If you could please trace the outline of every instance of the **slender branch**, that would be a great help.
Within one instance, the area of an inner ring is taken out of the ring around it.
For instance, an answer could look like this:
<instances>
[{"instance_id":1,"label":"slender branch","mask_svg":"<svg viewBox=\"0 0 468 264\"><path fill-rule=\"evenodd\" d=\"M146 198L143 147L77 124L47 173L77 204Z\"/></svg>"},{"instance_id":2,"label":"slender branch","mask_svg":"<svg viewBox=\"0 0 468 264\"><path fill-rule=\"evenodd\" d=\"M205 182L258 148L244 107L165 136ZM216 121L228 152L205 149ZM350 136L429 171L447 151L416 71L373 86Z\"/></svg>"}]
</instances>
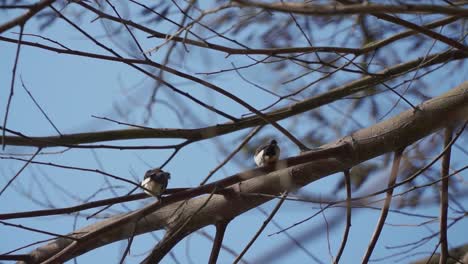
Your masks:
<instances>
[{"instance_id":1,"label":"slender branch","mask_svg":"<svg viewBox=\"0 0 468 264\"><path fill-rule=\"evenodd\" d=\"M270 119L266 114L264 114L248 103L232 93L216 85L204 80L161 64L154 62L151 64L164 71L166 71L182 78L193 81L217 93L226 97L242 106L258 116L263 121L270 124L294 143L298 147L301 152L309 150L306 146L291 133L275 121ZM198 104L235 122L239 120L218 110L213 107L209 106L185 92L181 91L166 81L159 77L154 75L147 71L133 64L127 64L168 87L177 93L185 96ZM116 56L121 57L121 56L111 49L108 48L99 42L71 21L60 12L52 6L50 7L63 19L72 26L99 46L105 49Z\"/></svg>"},{"instance_id":2,"label":"slender branch","mask_svg":"<svg viewBox=\"0 0 468 264\"><path fill-rule=\"evenodd\" d=\"M209 172L209 173L200 184L200 185L204 185L210 178L210 177L226 164L229 160L231 160L233 156L237 153L249 142L252 137L258 133L263 126L259 126L255 128L244 138L244 139L237 147L237 148L230 153L219 165Z\"/></svg>"},{"instance_id":3,"label":"slender branch","mask_svg":"<svg viewBox=\"0 0 468 264\"><path fill-rule=\"evenodd\" d=\"M457 41L449 38L436 32L430 30L426 28L397 17L390 15L385 12L382 13L370 12L370 14L380 19L412 29L423 34L432 38L440 41L465 53L468 53L468 47ZM348 0L339 0L339 2L346 4L348 6L352 6L352 2ZM453 9L458 9L466 14L461 16L468 16L468 10L462 8L456 7ZM453 8L452 6L448 8Z\"/></svg>"},{"instance_id":4,"label":"slender branch","mask_svg":"<svg viewBox=\"0 0 468 264\"><path fill-rule=\"evenodd\" d=\"M441 252L439 260L439 264L446 264L449 256L448 253L447 226L448 204L448 196L449 180L448 176L450 172L451 149L449 145L452 140L453 131L452 127L445 128L444 142L444 146L449 148L445 153L442 159L441 174L440 200L440 240Z\"/></svg>"},{"instance_id":5,"label":"slender branch","mask_svg":"<svg viewBox=\"0 0 468 264\"><path fill-rule=\"evenodd\" d=\"M137 226L137 223L134 223L133 233L131 237L128 240L127 245L124 251L120 260L119 264L124 264L125 262L126 257L130 251L135 235L136 230Z\"/></svg>"},{"instance_id":6,"label":"slender branch","mask_svg":"<svg viewBox=\"0 0 468 264\"><path fill-rule=\"evenodd\" d=\"M270 214L260 227L252 238L242 251L236 258L233 262L234 264L238 263L253 244L263 231L271 220L272 220L275 215L280 208L288 194L288 191L285 191L280 199Z\"/></svg>"},{"instance_id":7,"label":"slender branch","mask_svg":"<svg viewBox=\"0 0 468 264\"><path fill-rule=\"evenodd\" d=\"M387 217L391 202L394 189L392 186L394 186L398 175L398 172L403 152L404 149L400 149L395 152L393 164L388 183L389 188L386 193L386 197L377 225L370 242L367 250L363 258L362 263L368 263L371 255L379 238Z\"/></svg>"},{"instance_id":8,"label":"slender branch","mask_svg":"<svg viewBox=\"0 0 468 264\"><path fill-rule=\"evenodd\" d=\"M468 46L464 45L460 42L457 41L438 33L418 25L402 19L397 17L385 14L372 14L375 16L380 19L381 19L412 29L441 42L442 42L463 52L468 54ZM468 10L465 9L465 12L468 12Z\"/></svg>"},{"instance_id":9,"label":"slender branch","mask_svg":"<svg viewBox=\"0 0 468 264\"><path fill-rule=\"evenodd\" d=\"M352 4L344 6L342 5L322 5L298 3L286 3L282 2L278 3L269 3L255 2L244 0L234 0L243 5L255 7L282 12L309 15L318 15L327 16L334 15L369 14L367 13L376 14L382 14L391 13L396 14L400 13L405 14L423 13L432 14L448 14L459 15L464 17L468 16L468 10L463 8L440 5L417 5L413 4L409 5L402 4L396 5L384 5L365 3L367 4Z\"/></svg>"},{"instance_id":10,"label":"slender branch","mask_svg":"<svg viewBox=\"0 0 468 264\"><path fill-rule=\"evenodd\" d=\"M223 221L221 222L217 222L215 226L216 226L216 234L214 239L212 248L208 264L216 264L219 254L221 247L222 249L222 244L226 228L227 228L229 221Z\"/></svg>"},{"instance_id":11,"label":"slender branch","mask_svg":"<svg viewBox=\"0 0 468 264\"><path fill-rule=\"evenodd\" d=\"M39 104L35 99L31 92L27 88L21 76L20 77L21 83L23 88L27 93L33 102L47 120L58 134L62 137L62 133L60 131L49 117L42 108ZM7 125L3 126L6 127L6 126Z\"/></svg>"},{"instance_id":12,"label":"slender branch","mask_svg":"<svg viewBox=\"0 0 468 264\"><path fill-rule=\"evenodd\" d=\"M0 197L3 193L11 184L21 173L30 163L32 163L34 158L40 153L41 149L42 148L38 148L36 152L32 155L30 159L26 160L22 160L26 162L25 163L21 168L7 183L1 190L0 193Z\"/></svg>"},{"instance_id":13,"label":"slender branch","mask_svg":"<svg viewBox=\"0 0 468 264\"><path fill-rule=\"evenodd\" d=\"M23 225L18 224L14 224L3 221L0 221L0 224L2 224L6 226L10 226L13 227L30 231L34 232L48 235L52 236L57 237L68 239L74 241L75 241L78 239L71 236L68 236L50 232L48 231L40 230L35 228L27 227Z\"/></svg>"},{"instance_id":14,"label":"slender branch","mask_svg":"<svg viewBox=\"0 0 468 264\"><path fill-rule=\"evenodd\" d=\"M225 52L231 55L256 55L254 54L274 56L276 54L300 53L327 52L345 54L353 54L358 55L368 53L401 39L418 33L420 32L411 29L399 33L382 40L372 42L361 48L331 47L299 47L252 49L238 49L219 45L204 41L198 41L186 38L174 37L170 40L203 48L207 48L221 52ZM23 42L23 44L60 53L94 57L100 59L115 61L120 61L124 60L147 65L150 61L131 58L118 58L97 54L73 50L66 48L62 49L48 46L42 44L30 42ZM169 35L155 31L140 24L124 19L120 20L97 9L92 9L99 17L126 24L159 38L166 39ZM461 19L459 16L452 16L423 25L429 29L445 25ZM16 43L16 40L0 36L0 40L8 42Z\"/></svg>"},{"instance_id":15,"label":"slender branch","mask_svg":"<svg viewBox=\"0 0 468 264\"><path fill-rule=\"evenodd\" d=\"M32 161L30 158L29 160L20 158L12 157L1 157L0 155L0 160L5 159L16 160L21 161L25 161L32 164L38 164L46 166L55 167L65 169L82 171L95 173L103 175L118 180L125 182L142 189L142 190L146 190L145 188L138 183L135 182L122 177L117 176L97 169L92 169L73 166L63 165L48 162ZM39 151L35 152L39 154Z\"/></svg>"},{"instance_id":16,"label":"slender branch","mask_svg":"<svg viewBox=\"0 0 468 264\"><path fill-rule=\"evenodd\" d=\"M78 144L98 142L102 141L136 139L149 138L180 138L191 139L196 141L222 135L243 129L249 127L261 125L267 123L259 117L240 118L238 122L230 122L197 129L133 129L115 130L85 133L69 134L62 137L50 136L52 137L32 137L17 133L18 136L5 136L5 142L9 145L14 145L47 147L62 146L73 147ZM356 93L363 91L379 83L396 77L408 71L414 70L422 67L426 67L452 60L462 59L468 57L468 55L458 51L433 54L427 57L418 59L391 67L379 72L378 76L371 76L365 77L304 100L270 112L266 114L270 120L278 121L322 106Z\"/></svg>"},{"instance_id":17,"label":"slender branch","mask_svg":"<svg viewBox=\"0 0 468 264\"><path fill-rule=\"evenodd\" d=\"M7 102L6 107L3 124L3 127L6 127L9 113L10 107L11 102L14 95L14 91L16 76L16 72L18 64L20 53L21 47L24 28L25 24L22 24L20 28L20 32L16 51L14 63L12 71L12 75L10 87L10 91ZM3 151L5 149L6 141L5 130L3 130L2 133L2 147Z\"/></svg>"},{"instance_id":18,"label":"slender branch","mask_svg":"<svg viewBox=\"0 0 468 264\"><path fill-rule=\"evenodd\" d=\"M346 220L345 231L344 231L342 240L336 257L334 260L334 264L340 263L339 262L347 242L348 238L349 231L351 226L351 213L352 209L351 204L351 189L350 174L349 170L344 170L345 185L347 197L346 202Z\"/></svg>"}]
</instances>

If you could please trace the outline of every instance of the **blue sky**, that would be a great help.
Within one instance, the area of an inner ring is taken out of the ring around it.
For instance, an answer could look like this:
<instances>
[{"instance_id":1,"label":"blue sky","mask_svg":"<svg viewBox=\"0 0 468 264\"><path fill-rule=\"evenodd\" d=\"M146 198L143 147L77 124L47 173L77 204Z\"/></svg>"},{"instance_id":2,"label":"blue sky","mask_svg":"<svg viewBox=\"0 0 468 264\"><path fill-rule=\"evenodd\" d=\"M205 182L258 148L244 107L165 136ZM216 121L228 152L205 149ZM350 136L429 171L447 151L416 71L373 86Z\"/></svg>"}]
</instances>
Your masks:
<instances>
[{"instance_id":1,"label":"blue sky","mask_svg":"<svg viewBox=\"0 0 468 264\"><path fill-rule=\"evenodd\" d=\"M93 118L92 115L119 119L115 108L124 109L130 113L126 122L135 123L142 122L152 86L150 80L125 64L64 55L23 46L21 50L13 98L8 121L8 128L33 136L56 135L55 131L38 110L21 86L21 79L62 133L99 131L109 129L122 129L126 127ZM35 165L30 165L0 198L0 212L26 211L40 209L40 203L51 201L54 207L63 207L81 203L75 198L86 199L99 189L108 187L102 175ZM140 179L147 169L160 165L172 152L151 150L129 151L72 149L61 154L40 155L36 160L102 170L129 179ZM225 156L218 148L219 143L229 150L251 129L247 129L214 139L194 143L183 149L165 168L172 173L170 187L196 186ZM156 104L150 125L157 127L200 127L227 121L178 97L172 96L170 90L163 88L157 98L175 108L182 104L189 109L180 120L171 109L163 104ZM379 210L355 210L349 241L341 263L355 263L364 253L378 218ZM415 241L437 230L439 226L435 223L422 228L395 226L386 226L372 257L378 258L397 252L386 247ZM225 54L217 52L200 53L200 49L193 49L186 59L175 63L180 70L191 73L231 67L231 62L240 65L248 60L240 56L225 58ZM225 239L226 245L240 252L266 217L254 209L237 218L229 225ZM301 243L326 264L330 260L323 215L321 215L289 231L293 237L298 237L317 227L319 231ZM271 95L247 85L236 74L226 74L211 81L236 94L259 109L275 99ZM208 258L212 242L195 233L175 247L173 252L181 263L204 263ZM74 223L73 215L8 221L63 234L70 232L75 228L86 226L96 221L80 218ZM0 115L3 120L10 84L16 45L0 41ZM92 43L60 21L40 33L76 49L99 52ZM51 237L0 225L0 252L5 252L32 242ZM173 77L171 82L179 84L193 95L203 99L235 116L243 114L246 110L232 102L212 94L201 87ZM315 213L319 205L295 202L286 202L274 220L285 227ZM284 235L266 236L278 229L271 223L246 255L246 260L253 263L271 249L290 240ZM127 242L118 242L78 257L78 263L87 263L98 260L117 262ZM253 160L239 154L235 162L230 162L214 176L212 181L254 167ZM339 173L309 185L305 191L314 195L328 197L335 184L343 176ZM155 243L151 235L142 235L135 240L127 263L139 261ZM0 159L0 181L1 187L22 167L22 162ZM466 218L449 230L450 247L466 243ZM285 157L295 154L296 148L276 131L268 127L263 129L257 139L274 134L279 140ZM268 67L259 67L252 71L242 71L259 84L279 77L268 71ZM309 262L308 255L296 248L282 258L275 259L272 263L294 262L298 263ZM386 222L394 224L416 225L426 219L391 214ZM341 239L344 222L329 231L332 251L335 255ZM84 17L84 28L99 39L105 41L99 22L89 23L89 17ZM112 144L164 144L178 142L181 140L135 140L123 142L112 142ZM1 155L34 153L35 149L9 146ZM369 188L386 181L388 169L373 176L376 180L367 184ZM448 82L434 94L440 94L465 78L462 74ZM133 187L121 182L112 182L118 195L122 195ZM417 210L421 214L438 215L438 207L437 203ZM335 216L344 219L344 210L331 208L324 213L330 220ZM434 239L414 252L431 252L436 244ZM113 192L105 189L91 199L113 198ZM222 250L219 263L229 263L234 258ZM25 28L25 33L38 33L36 24L32 23ZM122 206L115 206L102 215L126 211ZM142 34L140 38L148 50L155 45ZM1 35L16 38L19 28L14 28ZM151 201L147 199L130 204L130 208L137 208ZM466 181L458 192L465 195L461 202L467 202ZM165 48L151 57L159 63L163 56ZM58 191L49 179L69 192L69 194ZM15 13L11 12L0 19L0 23L12 18ZM261 206L268 211L274 207L275 201ZM302 125L301 131L307 131L315 126ZM175 263L168 255L162 263ZM203 229L214 236L214 227ZM393 115L408 107L400 105ZM33 37L24 37L31 42L41 41ZM160 31L171 30L161 23ZM370 124L369 120L359 119L363 124ZM464 157L455 150L454 157ZM392 263L396 258L378 263ZM466 173L455 180L466 179ZM52 152L60 149L46 149L45 152ZM281 121L283 125L291 126L289 122ZM26 196L31 196L39 201L35 202ZM419 254L408 259L418 259ZM382 105L390 104L382 99ZM337 196L345 197L341 191ZM161 238L162 232L155 232ZM202 78L212 78L201 74ZM94 213L94 209L84 213ZM460 70L468 74L467 69Z\"/></svg>"}]
</instances>

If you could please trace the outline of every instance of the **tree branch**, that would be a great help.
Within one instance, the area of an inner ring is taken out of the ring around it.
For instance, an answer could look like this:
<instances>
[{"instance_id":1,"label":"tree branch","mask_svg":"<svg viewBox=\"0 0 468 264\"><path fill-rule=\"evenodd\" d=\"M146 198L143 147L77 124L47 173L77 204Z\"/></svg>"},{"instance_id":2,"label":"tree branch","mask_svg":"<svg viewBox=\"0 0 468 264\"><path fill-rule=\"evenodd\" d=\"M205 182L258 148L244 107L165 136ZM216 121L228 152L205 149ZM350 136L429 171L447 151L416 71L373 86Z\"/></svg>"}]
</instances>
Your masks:
<instances>
[{"instance_id":1,"label":"tree branch","mask_svg":"<svg viewBox=\"0 0 468 264\"><path fill-rule=\"evenodd\" d=\"M32 137L19 133L18 136L5 136L5 144L10 145L46 147L55 147L59 146L70 147L76 147L80 144L91 143L103 141L136 139L151 138L183 138L195 141L206 139L238 131L245 128L262 125L267 123L259 117L256 116L239 119L239 122L230 122L197 129L180 129L172 128L150 129L133 129L113 130L96 132L69 134L61 137L54 136L46 137ZM335 88L323 93L265 114L269 120L278 121L319 107L367 89L387 80L389 80L410 71L453 60L462 59L468 57L468 55L460 51L451 51L435 54L391 67L379 72L378 75L365 77ZM86 145L90 147L93 145Z\"/></svg>"},{"instance_id":2,"label":"tree branch","mask_svg":"<svg viewBox=\"0 0 468 264\"><path fill-rule=\"evenodd\" d=\"M212 248L208 264L216 264L222 244L225 232L226 229L229 223L229 221L220 221L222 222L218 222L215 224L216 230L216 234L214 239Z\"/></svg>"},{"instance_id":3,"label":"tree branch","mask_svg":"<svg viewBox=\"0 0 468 264\"><path fill-rule=\"evenodd\" d=\"M316 152L312 151L280 161L283 165L276 171L260 168L241 173L217 182L174 194L164 198L163 205L157 202L137 211L114 217L78 230L79 234L73 235L80 239L77 243L67 239L60 238L46 245L42 246L30 253L35 262L40 262L49 259L62 251L75 245L80 245L79 250L68 256L66 260L112 242L130 237L133 233L133 225L136 220L145 216L146 221L139 221L136 230L136 235L181 224L177 219L185 219L192 215L191 221L179 232L186 234L215 223L223 219L231 219L259 205L272 199L271 197L246 197L242 195L236 195L235 192L276 194L283 191L287 188L294 190L326 176L344 170L362 162L388 152L397 150L414 142L444 127L468 120L468 81L440 96L429 100L418 106L421 111L410 110L370 127L358 131L349 136L323 146L322 149L341 149L326 158L317 159ZM232 190L232 194L214 194L208 203L200 211L201 205L206 204L207 196L188 199L187 193L193 197L210 188L225 188L227 183L231 183L226 189ZM195 211L199 212L193 216Z\"/></svg>"},{"instance_id":4,"label":"tree branch","mask_svg":"<svg viewBox=\"0 0 468 264\"><path fill-rule=\"evenodd\" d=\"M387 190L386 195L385 201L381 211L381 215L380 216L376 227L366 252L363 258L362 263L368 263L371 255L379 238L387 217L390 207L394 188L392 188L395 184L398 174L400 163L404 149L402 148L395 151L393 163L392 168L387 185L389 189Z\"/></svg>"},{"instance_id":5,"label":"tree branch","mask_svg":"<svg viewBox=\"0 0 468 264\"><path fill-rule=\"evenodd\" d=\"M450 171L451 147L445 153L442 159L441 174L440 200L440 238L441 252L439 262L441 264L447 263L448 255L447 225L448 199L449 177L446 177L449 175ZM445 129L444 142L444 146L447 147L452 139L453 130L452 127L448 127Z\"/></svg>"}]
</instances>

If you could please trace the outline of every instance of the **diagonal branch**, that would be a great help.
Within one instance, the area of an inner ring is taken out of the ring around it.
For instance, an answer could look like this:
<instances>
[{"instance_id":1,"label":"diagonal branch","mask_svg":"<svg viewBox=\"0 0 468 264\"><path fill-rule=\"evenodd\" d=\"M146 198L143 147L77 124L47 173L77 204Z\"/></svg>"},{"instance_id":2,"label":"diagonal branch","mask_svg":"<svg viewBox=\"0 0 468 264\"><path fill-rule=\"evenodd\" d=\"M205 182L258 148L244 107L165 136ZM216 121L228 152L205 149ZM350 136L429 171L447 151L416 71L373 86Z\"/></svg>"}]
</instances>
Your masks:
<instances>
[{"instance_id":1,"label":"diagonal branch","mask_svg":"<svg viewBox=\"0 0 468 264\"><path fill-rule=\"evenodd\" d=\"M195 129L182 129L172 128L150 129L133 129L113 130L96 132L69 134L62 137L53 136L47 137L31 137L18 133L18 136L5 136L5 144L10 145L45 147L65 146L70 147L74 145L104 141L152 138L183 138L195 141L201 140L234 132L245 128L262 125L267 123L259 117L254 117L241 118L236 122L231 122ZM265 114L271 120L278 121L322 106L356 93L363 91L380 83L397 77L409 71L418 69L449 61L467 58L468 54L458 51L449 52L437 53L429 56L393 66L386 69L374 76L370 76L359 79L335 88L323 93Z\"/></svg>"},{"instance_id":2,"label":"diagonal branch","mask_svg":"<svg viewBox=\"0 0 468 264\"><path fill-rule=\"evenodd\" d=\"M249 242L244 248L241 253L237 256L233 263L236 264L240 261L245 254L250 248L263 231L266 227L268 224L273 218L280 208L288 194L288 191L285 191L276 205L271 212L267 218L263 223Z\"/></svg>"},{"instance_id":3,"label":"diagonal branch","mask_svg":"<svg viewBox=\"0 0 468 264\"><path fill-rule=\"evenodd\" d=\"M448 203L448 196L449 178L451 153L451 147L445 153L442 159L441 174L440 200L440 240L441 252L439 262L440 264L447 263L448 255L448 247L447 232L448 228L447 225ZM445 128L444 142L444 146L447 147L452 140L453 131L452 127Z\"/></svg>"},{"instance_id":4,"label":"diagonal branch","mask_svg":"<svg viewBox=\"0 0 468 264\"><path fill-rule=\"evenodd\" d=\"M42 10L56 1L54 0L43 0L39 2L30 6L29 11L24 14L12 20L7 22L2 25L0 25L0 33L1 33L18 25L23 26L29 19Z\"/></svg>"},{"instance_id":5,"label":"diagonal branch","mask_svg":"<svg viewBox=\"0 0 468 264\"><path fill-rule=\"evenodd\" d=\"M347 242L348 238L349 231L351 226L351 190L350 171L345 169L344 174L346 191L347 195L346 204L346 221L345 232L344 230L342 241L336 257L333 262L334 264L338 264L339 262Z\"/></svg>"},{"instance_id":6,"label":"diagonal branch","mask_svg":"<svg viewBox=\"0 0 468 264\"><path fill-rule=\"evenodd\" d=\"M320 15L324 16L337 15L366 14L370 13L375 14L397 13L410 14L426 13L429 14L450 14L464 16L464 17L468 16L468 10L463 8L440 5L423 5L409 4L389 5L371 4L367 2L364 4L354 4L349 1L345 1L350 4L345 6L341 5L322 5L302 3L287 3L283 2L277 3L269 3L255 2L244 0L234 0L243 5L249 6L282 12L309 15Z\"/></svg>"},{"instance_id":7,"label":"diagonal branch","mask_svg":"<svg viewBox=\"0 0 468 264\"><path fill-rule=\"evenodd\" d=\"M371 255L379 238L387 217L390 207L394 188L390 188L390 187L394 186L397 178L400 164L404 148L400 148L395 152L394 159L391 172L389 178L388 185L389 189L386 191L386 196L378 222L366 252L363 258L362 263L368 263Z\"/></svg>"},{"instance_id":8,"label":"diagonal branch","mask_svg":"<svg viewBox=\"0 0 468 264\"><path fill-rule=\"evenodd\" d=\"M222 244L226 228L227 228L229 221L223 221L215 224L216 230L216 234L214 239L212 248L208 264L216 264L219 254L221 247L222 249Z\"/></svg>"}]
</instances>

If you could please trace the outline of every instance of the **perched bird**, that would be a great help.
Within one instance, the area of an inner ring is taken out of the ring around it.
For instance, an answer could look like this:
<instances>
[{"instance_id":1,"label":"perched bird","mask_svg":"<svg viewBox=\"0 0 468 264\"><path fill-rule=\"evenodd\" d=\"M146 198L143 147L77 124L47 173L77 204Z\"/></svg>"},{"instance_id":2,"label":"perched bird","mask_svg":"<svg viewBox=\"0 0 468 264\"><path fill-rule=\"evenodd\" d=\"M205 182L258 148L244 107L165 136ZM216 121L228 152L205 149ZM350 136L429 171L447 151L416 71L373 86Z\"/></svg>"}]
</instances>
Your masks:
<instances>
[{"instance_id":1,"label":"perched bird","mask_svg":"<svg viewBox=\"0 0 468 264\"><path fill-rule=\"evenodd\" d=\"M170 179L170 173L162 171L161 169L157 168L156 169L152 169L147 171L144 176L144 178L141 184L147 190L143 190L148 194L154 196L160 199L162 194L164 193L166 189L168 184L168 180Z\"/></svg>"},{"instance_id":2,"label":"perched bird","mask_svg":"<svg viewBox=\"0 0 468 264\"><path fill-rule=\"evenodd\" d=\"M271 140L269 144L266 144L259 147L255 152L254 159L256 164L260 167L260 166L269 165L275 163L279 158L280 154L280 150L277 144L277 140Z\"/></svg>"}]
</instances>

